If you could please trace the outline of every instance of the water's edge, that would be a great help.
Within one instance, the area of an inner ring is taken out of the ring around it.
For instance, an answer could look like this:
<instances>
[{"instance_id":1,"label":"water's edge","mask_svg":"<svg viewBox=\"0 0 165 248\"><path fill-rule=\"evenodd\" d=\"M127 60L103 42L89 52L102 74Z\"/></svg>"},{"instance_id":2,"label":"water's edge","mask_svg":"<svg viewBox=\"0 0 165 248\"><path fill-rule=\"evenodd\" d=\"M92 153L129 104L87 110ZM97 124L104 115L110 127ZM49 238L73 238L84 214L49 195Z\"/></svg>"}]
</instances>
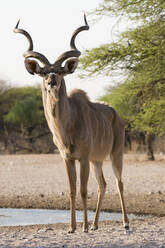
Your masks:
<instances>
[{"instance_id":1,"label":"water's edge","mask_svg":"<svg viewBox=\"0 0 165 248\"><path fill-rule=\"evenodd\" d=\"M67 223L69 223L70 219L70 211L68 210L57 210L35 209L22 209L4 208L0 208L0 226L17 226L21 225L21 226L25 225L46 224ZM121 221L122 217L121 213L100 212L100 221L106 220L110 220ZM83 212L78 210L76 212L76 218L78 222L82 222L83 220ZM130 214L128 215L129 219L145 218L143 217L145 216ZM88 217L89 221L93 220L95 213L94 211L88 211Z\"/></svg>"}]
</instances>

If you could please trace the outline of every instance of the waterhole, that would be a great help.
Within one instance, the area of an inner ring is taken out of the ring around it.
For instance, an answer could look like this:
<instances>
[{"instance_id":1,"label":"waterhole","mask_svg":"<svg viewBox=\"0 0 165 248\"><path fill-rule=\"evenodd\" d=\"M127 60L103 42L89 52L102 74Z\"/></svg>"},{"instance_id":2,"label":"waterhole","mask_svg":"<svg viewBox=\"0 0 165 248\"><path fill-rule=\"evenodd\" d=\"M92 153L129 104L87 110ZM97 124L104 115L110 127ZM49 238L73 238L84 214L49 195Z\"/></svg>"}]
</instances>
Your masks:
<instances>
[{"instance_id":1,"label":"waterhole","mask_svg":"<svg viewBox=\"0 0 165 248\"><path fill-rule=\"evenodd\" d=\"M5 208L1 208L0 211L0 226L13 226L24 225L45 224L65 223L69 223L70 219L70 211L68 210L55 210L35 209L19 209ZM122 220L122 216L121 213L100 212L100 219L98 220ZM76 211L77 222L82 222L83 220L83 212L81 211ZM89 221L93 220L95 214L96 213L92 211L88 211L88 217ZM137 216L133 214L129 214L129 219L142 218L142 216Z\"/></svg>"}]
</instances>

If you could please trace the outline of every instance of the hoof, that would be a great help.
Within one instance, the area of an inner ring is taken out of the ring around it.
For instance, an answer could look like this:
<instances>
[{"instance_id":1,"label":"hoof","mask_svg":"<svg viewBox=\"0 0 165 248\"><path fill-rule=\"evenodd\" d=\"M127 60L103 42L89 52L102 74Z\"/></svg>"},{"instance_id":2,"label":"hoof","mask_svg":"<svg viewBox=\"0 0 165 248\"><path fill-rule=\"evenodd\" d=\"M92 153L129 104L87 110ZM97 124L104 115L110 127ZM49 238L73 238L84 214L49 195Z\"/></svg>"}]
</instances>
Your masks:
<instances>
[{"instance_id":1,"label":"hoof","mask_svg":"<svg viewBox=\"0 0 165 248\"><path fill-rule=\"evenodd\" d=\"M126 231L129 230L129 224L127 222L124 226L124 227Z\"/></svg>"},{"instance_id":2,"label":"hoof","mask_svg":"<svg viewBox=\"0 0 165 248\"><path fill-rule=\"evenodd\" d=\"M81 230L85 233L88 233L88 228L83 228L83 230Z\"/></svg>"},{"instance_id":3,"label":"hoof","mask_svg":"<svg viewBox=\"0 0 165 248\"><path fill-rule=\"evenodd\" d=\"M76 229L70 228L69 227L68 233L74 233Z\"/></svg>"},{"instance_id":4,"label":"hoof","mask_svg":"<svg viewBox=\"0 0 165 248\"><path fill-rule=\"evenodd\" d=\"M84 225L83 223L82 232L87 233L88 233L88 224L86 224Z\"/></svg>"},{"instance_id":5,"label":"hoof","mask_svg":"<svg viewBox=\"0 0 165 248\"><path fill-rule=\"evenodd\" d=\"M91 228L91 230L93 230L94 231L98 229L98 226L94 226L94 224Z\"/></svg>"}]
</instances>

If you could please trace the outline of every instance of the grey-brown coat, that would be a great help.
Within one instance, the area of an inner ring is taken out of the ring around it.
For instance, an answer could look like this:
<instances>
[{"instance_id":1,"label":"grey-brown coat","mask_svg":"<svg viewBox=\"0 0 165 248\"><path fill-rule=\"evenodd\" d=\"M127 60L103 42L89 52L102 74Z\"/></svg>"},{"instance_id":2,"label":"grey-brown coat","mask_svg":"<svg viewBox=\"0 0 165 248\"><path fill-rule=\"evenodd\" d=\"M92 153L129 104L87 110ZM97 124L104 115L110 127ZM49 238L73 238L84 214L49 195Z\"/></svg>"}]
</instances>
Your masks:
<instances>
[{"instance_id":1,"label":"grey-brown coat","mask_svg":"<svg viewBox=\"0 0 165 248\"><path fill-rule=\"evenodd\" d=\"M89 174L89 164L90 164L98 184L98 199L95 218L94 219L92 229L94 230L98 228L98 221L102 203L106 188L106 183L103 175L102 168L103 160L110 155L117 182L123 215L123 225L128 229L128 220L125 208L123 196L123 184L121 180L122 170L123 151L124 141L124 126L123 122L114 109L105 104L91 102L84 91L80 90L74 90L68 97L66 90L64 76L74 72L77 67L79 57L81 53L77 49L75 45L75 38L78 33L89 28L84 15L85 25L79 28L73 33L70 44L71 50L64 53L58 57L54 64L50 64L46 57L38 52L34 52L32 40L29 34L25 31L18 28L18 23L14 31L25 35L29 42L29 49L24 53L26 70L32 74L37 74L43 77L42 92L43 102L45 115L48 125L53 136L53 139L60 152L65 164L68 177L70 197L71 220L69 232L74 232L76 228L75 203L76 195L76 175L75 160L79 160L80 164L80 189L84 211L84 220L83 229L86 233L88 231L87 208L87 186ZM32 60L28 58L34 58L40 60L45 67L41 67L36 60ZM61 65L66 60L64 67Z\"/></svg>"}]
</instances>

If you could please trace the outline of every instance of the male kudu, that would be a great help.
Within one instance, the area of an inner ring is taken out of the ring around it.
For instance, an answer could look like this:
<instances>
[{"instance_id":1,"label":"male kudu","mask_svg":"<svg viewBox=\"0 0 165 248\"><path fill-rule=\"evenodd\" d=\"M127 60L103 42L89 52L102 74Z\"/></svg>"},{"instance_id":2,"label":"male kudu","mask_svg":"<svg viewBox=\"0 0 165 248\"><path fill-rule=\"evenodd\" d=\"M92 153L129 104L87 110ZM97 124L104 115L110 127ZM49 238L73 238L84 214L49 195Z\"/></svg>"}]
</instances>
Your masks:
<instances>
[{"instance_id":1,"label":"male kudu","mask_svg":"<svg viewBox=\"0 0 165 248\"><path fill-rule=\"evenodd\" d=\"M29 40L29 48L23 55L25 58L25 66L28 72L32 74L37 74L43 78L42 91L43 102L45 115L48 125L53 136L53 141L58 148L64 161L68 177L69 184L70 200L71 219L69 232L74 232L76 228L75 206L76 190L76 175L75 160L79 160L80 164L80 190L83 204L84 218L83 231L88 232L87 207L87 186L89 174L89 162L93 171L98 184L98 199L95 218L93 222L92 229L94 230L98 228L98 221L102 203L106 188L106 183L103 174L102 167L103 161L109 154L111 159L114 172L117 181L123 216L123 223L125 228L129 228L128 220L125 208L123 196L123 184L121 180L123 155L124 133L124 126L123 122L114 109L104 104L91 102L84 91L76 89L68 96L66 90L64 76L74 72L77 67L79 57L81 53L75 46L75 39L78 33L89 28L85 15L84 16L85 25L76 29L71 38L70 45L70 50L65 52L51 65L47 58L43 55L37 52L33 51L33 44L31 36L24 29L18 29L19 21L16 26L14 32L23 34ZM43 68L35 61L28 58L35 58L43 64ZM62 64L66 60L65 65Z\"/></svg>"}]
</instances>

